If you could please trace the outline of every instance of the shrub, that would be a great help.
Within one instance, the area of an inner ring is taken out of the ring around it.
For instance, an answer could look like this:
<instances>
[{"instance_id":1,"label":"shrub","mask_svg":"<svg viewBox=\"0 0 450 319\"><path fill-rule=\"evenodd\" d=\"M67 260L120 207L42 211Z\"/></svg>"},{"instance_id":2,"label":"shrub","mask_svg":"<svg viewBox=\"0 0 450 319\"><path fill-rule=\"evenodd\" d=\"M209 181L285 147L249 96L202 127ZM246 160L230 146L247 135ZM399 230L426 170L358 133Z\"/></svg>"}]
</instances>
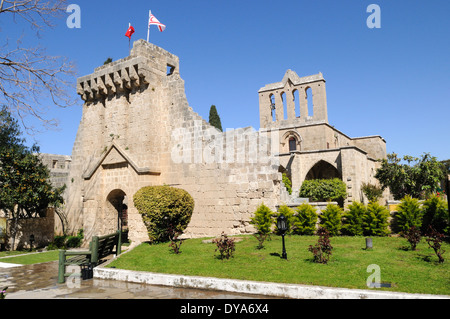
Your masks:
<instances>
[{"instance_id":1,"label":"shrub","mask_svg":"<svg viewBox=\"0 0 450 319\"><path fill-rule=\"evenodd\" d=\"M385 207L381 205L376 202L372 202L367 205L367 209L363 217L363 231L364 235L369 236L385 236L389 234L388 225L389 211Z\"/></svg>"},{"instance_id":2,"label":"shrub","mask_svg":"<svg viewBox=\"0 0 450 319\"><path fill-rule=\"evenodd\" d=\"M0 290L0 299L5 299L6 297L6 290L9 288L7 287L3 288Z\"/></svg>"},{"instance_id":3,"label":"shrub","mask_svg":"<svg viewBox=\"0 0 450 319\"><path fill-rule=\"evenodd\" d=\"M235 250L235 243L234 239L227 237L227 235L226 234L222 232L221 236L219 238L215 238L212 243L215 243L217 247L215 251L219 251L220 255L220 259L229 259L233 254Z\"/></svg>"},{"instance_id":4,"label":"shrub","mask_svg":"<svg viewBox=\"0 0 450 319\"><path fill-rule=\"evenodd\" d=\"M382 186L377 186L373 184L367 183L363 183L361 188L364 194L370 202L374 201L378 201L378 199L382 196L383 190L381 187Z\"/></svg>"},{"instance_id":5,"label":"shrub","mask_svg":"<svg viewBox=\"0 0 450 319\"><path fill-rule=\"evenodd\" d=\"M422 221L422 231L424 232L431 226L437 231L441 233L449 233L450 229L450 218L448 209L447 204L443 199L436 195L434 195L423 202L422 209L423 218Z\"/></svg>"},{"instance_id":6,"label":"shrub","mask_svg":"<svg viewBox=\"0 0 450 319\"><path fill-rule=\"evenodd\" d=\"M365 205L359 202L354 202L348 206L348 211L344 213L343 226L343 233L353 236L361 236L364 234L363 225L363 217L366 213L366 209Z\"/></svg>"},{"instance_id":7,"label":"shrub","mask_svg":"<svg viewBox=\"0 0 450 319\"><path fill-rule=\"evenodd\" d=\"M329 232L331 236L339 235L342 225L342 210L338 205L332 204L328 204L325 210L324 210L320 216L320 225L324 228Z\"/></svg>"},{"instance_id":8,"label":"shrub","mask_svg":"<svg viewBox=\"0 0 450 319\"><path fill-rule=\"evenodd\" d=\"M148 231L149 238L151 242L163 242L169 240L168 231L169 225L173 225L174 231L178 233L182 233L188 225L192 215L194 207L194 200L185 190L164 185L165 186L149 186L141 188L133 197L134 205L142 216L145 225Z\"/></svg>"},{"instance_id":9,"label":"shrub","mask_svg":"<svg viewBox=\"0 0 450 319\"><path fill-rule=\"evenodd\" d=\"M66 242L66 247L69 248L76 248L81 246L84 237L83 230L84 229L80 229L77 234L77 236L68 236Z\"/></svg>"},{"instance_id":10,"label":"shrub","mask_svg":"<svg viewBox=\"0 0 450 319\"><path fill-rule=\"evenodd\" d=\"M411 250L416 250L416 247L419 242L420 242L421 238L422 238L420 229L414 226L413 225L410 229L402 234L407 240L410 244L411 246Z\"/></svg>"},{"instance_id":11,"label":"shrub","mask_svg":"<svg viewBox=\"0 0 450 319\"><path fill-rule=\"evenodd\" d=\"M293 222L293 233L301 235L313 235L316 229L316 225L318 217L318 215L315 208L309 204L305 203L297 207L296 211L296 215L294 215Z\"/></svg>"},{"instance_id":12,"label":"shrub","mask_svg":"<svg viewBox=\"0 0 450 319\"><path fill-rule=\"evenodd\" d=\"M53 242L49 243L48 247L47 248L48 250L65 249L67 248L65 243L67 236L63 235L64 236L54 236L54 238Z\"/></svg>"},{"instance_id":13,"label":"shrub","mask_svg":"<svg viewBox=\"0 0 450 319\"><path fill-rule=\"evenodd\" d=\"M346 185L343 181L337 178L332 179L325 179L305 180L302 184L299 195L301 197L306 197L313 201L336 201L341 202L347 197Z\"/></svg>"},{"instance_id":14,"label":"shrub","mask_svg":"<svg viewBox=\"0 0 450 319\"><path fill-rule=\"evenodd\" d=\"M83 241L84 237L83 229L79 229L77 235L75 236L69 236L65 235L59 236L55 236L53 242L49 243L47 249L50 250L74 248L80 247Z\"/></svg>"},{"instance_id":15,"label":"shrub","mask_svg":"<svg viewBox=\"0 0 450 319\"><path fill-rule=\"evenodd\" d=\"M432 248L437 256L439 260L439 264L444 262L443 254L446 252L442 249L441 244L445 236L435 230L434 230L432 226L429 226L429 227L426 240L430 248Z\"/></svg>"},{"instance_id":16,"label":"shrub","mask_svg":"<svg viewBox=\"0 0 450 319\"><path fill-rule=\"evenodd\" d=\"M286 173L283 173L282 176L282 181L287 190L289 194L292 194L292 183L290 179L289 178Z\"/></svg>"},{"instance_id":17,"label":"shrub","mask_svg":"<svg viewBox=\"0 0 450 319\"><path fill-rule=\"evenodd\" d=\"M395 215L394 222L394 231L399 233L408 231L412 226L416 227L420 229L422 222L422 213L418 199L413 198L407 194L401 201L398 207L398 211Z\"/></svg>"},{"instance_id":18,"label":"shrub","mask_svg":"<svg viewBox=\"0 0 450 319\"><path fill-rule=\"evenodd\" d=\"M183 233L175 231L173 225L169 225L168 231L168 235L170 242L169 246L174 253L176 254L180 254L181 253L180 249L183 242L184 241L177 238Z\"/></svg>"},{"instance_id":19,"label":"shrub","mask_svg":"<svg viewBox=\"0 0 450 319\"><path fill-rule=\"evenodd\" d=\"M268 207L263 204L261 204L257 209L254 214L254 215L250 220L250 224L253 224L256 228L258 232L254 235L258 240L259 244L258 245L258 249L263 248L263 243L270 234L273 222L272 218L273 212Z\"/></svg>"},{"instance_id":20,"label":"shrub","mask_svg":"<svg viewBox=\"0 0 450 319\"><path fill-rule=\"evenodd\" d=\"M314 254L313 260L314 262L319 263L327 264L332 254L333 247L331 245L329 237L330 237L330 233L325 229L324 228L320 228L319 227L318 232L319 237L318 242L315 246L310 245L308 249L308 250Z\"/></svg>"}]
</instances>

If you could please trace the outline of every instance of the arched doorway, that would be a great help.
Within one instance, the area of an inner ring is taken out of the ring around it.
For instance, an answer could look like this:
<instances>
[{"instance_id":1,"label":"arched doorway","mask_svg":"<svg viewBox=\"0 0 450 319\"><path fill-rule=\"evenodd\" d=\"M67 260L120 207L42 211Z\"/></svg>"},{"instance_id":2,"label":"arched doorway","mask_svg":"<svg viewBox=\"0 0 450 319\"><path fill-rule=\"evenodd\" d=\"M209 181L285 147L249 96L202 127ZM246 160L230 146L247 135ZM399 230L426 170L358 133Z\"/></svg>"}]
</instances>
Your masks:
<instances>
[{"instance_id":1,"label":"arched doorway","mask_svg":"<svg viewBox=\"0 0 450 319\"><path fill-rule=\"evenodd\" d=\"M330 179L337 178L342 179L341 173L332 165L324 160L321 160L315 164L308 172L304 180L323 179Z\"/></svg>"},{"instance_id":2,"label":"arched doorway","mask_svg":"<svg viewBox=\"0 0 450 319\"><path fill-rule=\"evenodd\" d=\"M126 193L119 189L117 189L110 192L107 197L106 202L105 223L109 234L118 230L124 231L128 230L128 205Z\"/></svg>"}]
</instances>

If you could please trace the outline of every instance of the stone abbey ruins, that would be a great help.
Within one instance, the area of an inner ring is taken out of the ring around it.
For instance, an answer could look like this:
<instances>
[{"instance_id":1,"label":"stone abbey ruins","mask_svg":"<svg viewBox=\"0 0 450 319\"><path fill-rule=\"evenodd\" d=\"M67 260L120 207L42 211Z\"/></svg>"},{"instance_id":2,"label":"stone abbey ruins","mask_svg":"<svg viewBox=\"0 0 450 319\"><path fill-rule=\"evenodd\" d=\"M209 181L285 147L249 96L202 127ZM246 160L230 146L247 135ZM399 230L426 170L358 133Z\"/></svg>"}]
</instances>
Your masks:
<instances>
[{"instance_id":1,"label":"stone abbey ruins","mask_svg":"<svg viewBox=\"0 0 450 319\"><path fill-rule=\"evenodd\" d=\"M289 176L296 195L304 179L340 177L347 186L348 196L344 204L362 200L361 183L373 182L378 159L386 157L385 140L379 136L351 138L328 124L325 80L321 73L300 78L294 71L287 70L281 82L266 85L259 90L260 129L242 128L221 132L211 126L189 107L180 70L179 57L143 40L137 40L128 57L97 68L92 74L79 78L77 82L77 92L84 102L82 115L72 153L66 193L66 216L71 230L83 229L88 241L92 235L111 233L118 228L118 211L127 206L127 221L130 240L138 242L148 240L147 231L138 212L133 205L133 195L143 186L164 184L185 189L195 199L195 210L184 236L189 237L214 236L224 231L231 235L255 231L248 221L262 201L271 208L296 199L288 197L281 179L283 171ZM312 94L312 105L307 105L308 94Z\"/></svg>"}]
</instances>

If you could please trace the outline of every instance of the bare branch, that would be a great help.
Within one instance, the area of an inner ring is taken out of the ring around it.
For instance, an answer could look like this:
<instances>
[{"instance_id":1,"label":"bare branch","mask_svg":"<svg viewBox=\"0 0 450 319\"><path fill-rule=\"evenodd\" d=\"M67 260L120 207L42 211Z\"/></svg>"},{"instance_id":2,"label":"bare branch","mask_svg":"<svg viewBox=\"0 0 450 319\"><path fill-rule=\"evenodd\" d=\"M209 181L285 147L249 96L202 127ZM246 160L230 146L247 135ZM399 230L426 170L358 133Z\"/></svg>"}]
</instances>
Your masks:
<instances>
[{"instance_id":1,"label":"bare branch","mask_svg":"<svg viewBox=\"0 0 450 319\"><path fill-rule=\"evenodd\" d=\"M53 27L52 18L60 17L65 12L67 7L66 0L2 0L0 4L0 14L7 13L11 13L14 17L19 16L30 24L34 28L38 30L42 29L46 26L49 27Z\"/></svg>"},{"instance_id":2,"label":"bare branch","mask_svg":"<svg viewBox=\"0 0 450 319\"><path fill-rule=\"evenodd\" d=\"M75 99L68 92L74 91L75 66L64 57L56 57L47 55L41 47L23 48L20 38L15 47L11 49L7 43L0 48L0 104L6 105L11 113L22 122L27 131L35 131L35 129L26 125L25 117L29 116L39 119L45 129L56 125L56 121L52 119L46 119L45 114L51 106L66 107L75 103ZM11 14L15 17L17 16L29 23L31 27L39 31L46 27L52 27L52 19L64 14L66 9L66 0L0 0L0 14Z\"/></svg>"},{"instance_id":3,"label":"bare branch","mask_svg":"<svg viewBox=\"0 0 450 319\"><path fill-rule=\"evenodd\" d=\"M44 118L45 113L51 106L66 107L74 104L75 100L68 92L73 89L72 85L75 74L75 70L74 65L62 57L58 57L48 56L42 48L23 48L18 45L15 49L4 52L0 51L0 102L6 105L11 113L17 115L27 129L32 128L25 125L24 119L28 114L40 120L44 127L55 126L55 120L48 120ZM52 104L46 106L44 103Z\"/></svg>"}]
</instances>

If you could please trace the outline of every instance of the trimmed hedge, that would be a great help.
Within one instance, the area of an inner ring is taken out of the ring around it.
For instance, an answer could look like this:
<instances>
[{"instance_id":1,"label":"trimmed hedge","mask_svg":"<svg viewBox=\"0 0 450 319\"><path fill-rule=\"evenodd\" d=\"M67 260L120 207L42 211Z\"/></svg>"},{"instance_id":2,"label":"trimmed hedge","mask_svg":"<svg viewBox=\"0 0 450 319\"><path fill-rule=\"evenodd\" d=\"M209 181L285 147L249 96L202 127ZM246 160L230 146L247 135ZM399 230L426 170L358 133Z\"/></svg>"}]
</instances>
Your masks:
<instances>
[{"instance_id":1,"label":"trimmed hedge","mask_svg":"<svg viewBox=\"0 0 450 319\"><path fill-rule=\"evenodd\" d=\"M142 216L144 224L147 228L148 234L151 242L163 242L169 240L169 228L171 225L175 232L183 232L190 221L194 207L194 201L190 194L185 190L164 185L165 186L150 186L144 187L137 191L133 197L134 205Z\"/></svg>"},{"instance_id":2,"label":"trimmed hedge","mask_svg":"<svg viewBox=\"0 0 450 319\"><path fill-rule=\"evenodd\" d=\"M305 180L302 184L300 191L299 196L309 198L312 202L321 201L335 201L342 202L347 196L346 184L341 180L337 178L332 179L325 179Z\"/></svg>"}]
</instances>

